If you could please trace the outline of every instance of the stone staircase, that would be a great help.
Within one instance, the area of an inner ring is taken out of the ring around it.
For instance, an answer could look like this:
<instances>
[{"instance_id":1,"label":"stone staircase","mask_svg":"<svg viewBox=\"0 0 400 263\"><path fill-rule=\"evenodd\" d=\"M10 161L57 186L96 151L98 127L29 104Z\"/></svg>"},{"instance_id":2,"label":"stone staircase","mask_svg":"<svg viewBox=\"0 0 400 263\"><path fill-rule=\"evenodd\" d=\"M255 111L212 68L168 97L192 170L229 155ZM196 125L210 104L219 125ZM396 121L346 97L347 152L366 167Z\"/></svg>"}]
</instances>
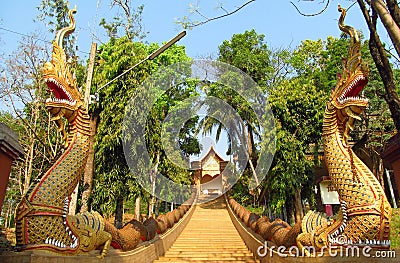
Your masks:
<instances>
[{"instance_id":1,"label":"stone staircase","mask_svg":"<svg viewBox=\"0 0 400 263\"><path fill-rule=\"evenodd\" d=\"M203 204L197 205L191 219L186 227L169 250L164 255L154 262L225 262L229 261L236 262L259 262L248 249L233 225L226 209L226 205L223 196Z\"/></svg>"}]
</instances>

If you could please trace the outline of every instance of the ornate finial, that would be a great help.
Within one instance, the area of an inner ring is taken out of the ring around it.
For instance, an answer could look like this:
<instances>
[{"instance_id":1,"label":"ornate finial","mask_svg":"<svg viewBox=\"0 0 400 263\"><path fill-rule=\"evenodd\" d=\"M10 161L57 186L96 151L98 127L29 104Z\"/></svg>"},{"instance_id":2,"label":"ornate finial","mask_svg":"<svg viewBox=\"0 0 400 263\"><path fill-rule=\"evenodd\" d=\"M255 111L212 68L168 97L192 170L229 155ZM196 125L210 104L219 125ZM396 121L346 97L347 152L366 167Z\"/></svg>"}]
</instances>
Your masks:
<instances>
[{"instance_id":1,"label":"ornate finial","mask_svg":"<svg viewBox=\"0 0 400 263\"><path fill-rule=\"evenodd\" d=\"M343 74L341 78L342 80L346 80L349 76L347 75L351 72L354 75L356 71L363 67L364 67L364 74L368 74L368 68L362 65L361 54L361 45L358 33L353 27L344 24L344 20L346 16L346 9L338 5L338 10L341 14L338 23L340 30L350 36L350 45L348 51L348 55L344 62L344 70ZM340 82L337 83L340 84Z\"/></svg>"},{"instance_id":2,"label":"ornate finial","mask_svg":"<svg viewBox=\"0 0 400 263\"><path fill-rule=\"evenodd\" d=\"M72 15L76 13L77 9L76 5L75 4L74 9L70 9L68 12L68 14L70 21L70 25L66 26L68 27L63 28L58 31L56 36L55 41L61 48L62 46L63 38L74 32L75 28L76 25L74 16Z\"/></svg>"},{"instance_id":3,"label":"ornate finial","mask_svg":"<svg viewBox=\"0 0 400 263\"><path fill-rule=\"evenodd\" d=\"M341 16L340 16L338 24L341 31L342 31L350 36L352 40L352 44L358 43L360 42L357 31L352 27L344 24L344 20L346 16L346 9L341 7L342 6L338 5L338 11L341 12Z\"/></svg>"}]
</instances>

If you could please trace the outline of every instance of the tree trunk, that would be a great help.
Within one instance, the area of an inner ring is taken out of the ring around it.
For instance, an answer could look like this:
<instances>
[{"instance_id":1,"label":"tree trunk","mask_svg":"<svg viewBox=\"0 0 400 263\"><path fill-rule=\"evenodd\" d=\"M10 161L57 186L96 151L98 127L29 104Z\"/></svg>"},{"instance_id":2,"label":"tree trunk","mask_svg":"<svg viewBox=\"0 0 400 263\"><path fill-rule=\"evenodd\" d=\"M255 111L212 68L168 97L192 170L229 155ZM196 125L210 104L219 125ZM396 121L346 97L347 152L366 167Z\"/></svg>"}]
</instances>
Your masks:
<instances>
[{"instance_id":1,"label":"tree trunk","mask_svg":"<svg viewBox=\"0 0 400 263\"><path fill-rule=\"evenodd\" d=\"M6 215L3 217L5 218L4 227L6 229L8 228L10 224L9 222L10 220L9 221L11 210L11 206L9 203L9 206L8 206L6 211L4 208L3 206L3 211L5 210L6 212Z\"/></svg>"},{"instance_id":2,"label":"tree trunk","mask_svg":"<svg viewBox=\"0 0 400 263\"><path fill-rule=\"evenodd\" d=\"M138 196L135 201L135 209L134 213L135 219L139 221L140 219L140 214L141 202L141 198L142 197Z\"/></svg>"},{"instance_id":3,"label":"tree trunk","mask_svg":"<svg viewBox=\"0 0 400 263\"><path fill-rule=\"evenodd\" d=\"M250 131L248 130L250 126L246 126L242 119L241 122L242 127L243 125L244 134L246 141L241 140L241 136L239 136L241 143L246 146L248 155L249 155L248 163L249 163L252 173L255 185L256 186L260 185L259 184L259 182L255 168L252 161L251 154L252 156L253 145L252 140L248 139L250 138L249 136L253 137L252 136L252 132ZM233 127L235 127L237 134L241 134L240 133L235 124L233 124ZM257 187L257 191L258 195L261 193L261 189ZM253 187L251 184L250 187Z\"/></svg>"},{"instance_id":4,"label":"tree trunk","mask_svg":"<svg viewBox=\"0 0 400 263\"><path fill-rule=\"evenodd\" d=\"M88 211L89 209L88 199L89 199L92 189L93 183L94 161L95 152L94 151L95 136L97 132L98 118L99 116L97 112L96 112L91 116L90 121L90 127L89 146L89 150L86 164L83 177L83 186L84 190L83 190L81 198L82 198L82 205L80 211L82 213Z\"/></svg>"},{"instance_id":5,"label":"tree trunk","mask_svg":"<svg viewBox=\"0 0 400 263\"><path fill-rule=\"evenodd\" d=\"M371 5L378 15L382 22L385 28L388 33L391 40L395 48L398 55L400 56L400 29L394 20L392 16L387 8L385 3L381 0L371 0Z\"/></svg>"},{"instance_id":6,"label":"tree trunk","mask_svg":"<svg viewBox=\"0 0 400 263\"><path fill-rule=\"evenodd\" d=\"M156 179L158 171L158 167L160 159L160 152L157 152L156 160L154 170L153 170L150 178L151 184L151 198L149 204L148 217L151 217L154 212L154 206L156 198L155 196L156 184Z\"/></svg>"},{"instance_id":7,"label":"tree trunk","mask_svg":"<svg viewBox=\"0 0 400 263\"><path fill-rule=\"evenodd\" d=\"M155 206L155 211L154 211L156 218L159 214L160 199L159 201L159 199L156 199Z\"/></svg>"},{"instance_id":8,"label":"tree trunk","mask_svg":"<svg viewBox=\"0 0 400 263\"><path fill-rule=\"evenodd\" d=\"M296 223L301 221L304 216L303 208L302 206L301 193L301 189L299 189L295 192L294 197L295 215L295 217Z\"/></svg>"},{"instance_id":9,"label":"tree trunk","mask_svg":"<svg viewBox=\"0 0 400 263\"><path fill-rule=\"evenodd\" d=\"M381 157L376 153L375 152L373 153L375 156L374 165L375 175L380 183L383 189L383 191L385 191L384 174L384 170L383 161Z\"/></svg>"},{"instance_id":10,"label":"tree trunk","mask_svg":"<svg viewBox=\"0 0 400 263\"><path fill-rule=\"evenodd\" d=\"M362 0L358 0L359 5L362 12L367 23L370 33L370 37L369 46L372 57L384 84L386 94L385 94L384 98L389 108L394 123L397 131L400 131L400 100L396 92L396 87L394 81L392 69L389 62L385 49L377 33L376 28L377 15L374 12L371 17L366 6Z\"/></svg>"},{"instance_id":11,"label":"tree trunk","mask_svg":"<svg viewBox=\"0 0 400 263\"><path fill-rule=\"evenodd\" d=\"M34 157L34 153L35 141L37 140L33 140L32 144L29 147L29 151L28 155L26 159L27 164L26 166L23 186L22 189L23 190L22 195L23 195L28 191L31 179L32 173L32 169Z\"/></svg>"},{"instance_id":12,"label":"tree trunk","mask_svg":"<svg viewBox=\"0 0 400 263\"><path fill-rule=\"evenodd\" d=\"M123 222L123 214L124 204L124 200L122 195L121 195L117 197L116 208L115 213L115 217L114 226L118 229L122 228Z\"/></svg>"},{"instance_id":13,"label":"tree trunk","mask_svg":"<svg viewBox=\"0 0 400 263\"><path fill-rule=\"evenodd\" d=\"M398 27L400 27L400 9L397 0L386 0L387 6L389 10L389 11L392 16Z\"/></svg>"},{"instance_id":14,"label":"tree trunk","mask_svg":"<svg viewBox=\"0 0 400 263\"><path fill-rule=\"evenodd\" d=\"M25 170L24 182L23 187L23 191L22 195L24 195L28 190L32 179L33 163L35 157L35 145L36 141L35 136L33 128L29 133L31 134L32 142L29 147L29 154L28 154L26 162L27 162L27 166ZM35 107L33 113L33 127L36 128L37 126L39 115L39 107Z\"/></svg>"}]
</instances>

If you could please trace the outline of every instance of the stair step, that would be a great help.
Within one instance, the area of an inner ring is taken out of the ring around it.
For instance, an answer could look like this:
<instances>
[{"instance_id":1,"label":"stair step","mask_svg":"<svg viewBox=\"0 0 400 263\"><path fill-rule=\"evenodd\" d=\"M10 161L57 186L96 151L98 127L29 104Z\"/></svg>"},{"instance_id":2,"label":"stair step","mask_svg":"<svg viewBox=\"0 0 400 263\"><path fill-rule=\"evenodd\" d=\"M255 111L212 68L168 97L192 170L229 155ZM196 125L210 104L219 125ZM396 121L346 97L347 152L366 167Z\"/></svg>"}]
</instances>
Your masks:
<instances>
[{"instance_id":1,"label":"stair step","mask_svg":"<svg viewBox=\"0 0 400 263\"><path fill-rule=\"evenodd\" d=\"M175 262L180 260L191 261L209 261L207 262L213 261L211 262L220 261L224 261L243 262L257 262L254 258L246 257L216 257L195 257L191 256L189 257L175 257L161 258L155 261L156 262L171 261Z\"/></svg>"},{"instance_id":2,"label":"stair step","mask_svg":"<svg viewBox=\"0 0 400 263\"><path fill-rule=\"evenodd\" d=\"M226 250L228 249L223 249L219 248L215 249L199 248L194 248L196 249L183 249L185 250L179 249L175 249L169 250L165 253L168 254L170 253L168 252L175 253L202 253L206 252L213 253L250 253L250 251L246 249L232 249Z\"/></svg>"},{"instance_id":3,"label":"stair step","mask_svg":"<svg viewBox=\"0 0 400 263\"><path fill-rule=\"evenodd\" d=\"M253 253L249 251L233 224L226 209L226 205L222 197L208 203L197 205L190 221L170 249L166 252L164 256L155 261L156 262L222 262L259 262L259 260L255 259ZM213 208L218 206L218 209Z\"/></svg>"},{"instance_id":4,"label":"stair step","mask_svg":"<svg viewBox=\"0 0 400 263\"><path fill-rule=\"evenodd\" d=\"M171 249L176 247L177 248L184 249L197 248L201 249L208 248L213 249L211 248L222 249L247 249L247 247L245 245L241 246L220 245L218 246L212 245L212 246L204 244L205 245L197 245L179 244L175 244Z\"/></svg>"},{"instance_id":5,"label":"stair step","mask_svg":"<svg viewBox=\"0 0 400 263\"><path fill-rule=\"evenodd\" d=\"M205 257L203 256L215 258L224 257L248 257L248 256L252 257L254 255L250 252L244 253L238 253L234 251L229 252L225 251L226 252L220 252L222 251L212 253L212 252L207 251L199 252L195 252L188 251L184 252L167 252L164 257Z\"/></svg>"}]
</instances>

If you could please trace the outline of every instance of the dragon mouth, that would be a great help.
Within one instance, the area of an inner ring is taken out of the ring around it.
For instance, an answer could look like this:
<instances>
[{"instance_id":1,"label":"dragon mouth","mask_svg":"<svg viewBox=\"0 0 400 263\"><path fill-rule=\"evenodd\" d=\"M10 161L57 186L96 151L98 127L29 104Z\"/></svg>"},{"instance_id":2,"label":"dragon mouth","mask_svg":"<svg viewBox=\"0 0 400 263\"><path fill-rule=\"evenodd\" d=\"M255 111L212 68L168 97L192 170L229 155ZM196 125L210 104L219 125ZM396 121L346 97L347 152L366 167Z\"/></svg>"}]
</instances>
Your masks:
<instances>
[{"instance_id":1,"label":"dragon mouth","mask_svg":"<svg viewBox=\"0 0 400 263\"><path fill-rule=\"evenodd\" d=\"M45 81L50 91L54 94L55 98L50 98L46 99L46 103L62 103L67 104L71 106L75 106L77 101L73 99L72 95L59 83L54 79L53 78L49 78L45 80Z\"/></svg>"},{"instance_id":2,"label":"dragon mouth","mask_svg":"<svg viewBox=\"0 0 400 263\"><path fill-rule=\"evenodd\" d=\"M368 103L368 100L364 98L358 96L358 95L364 88L367 85L368 81L367 77L363 76L364 75L360 75L354 79L348 87L349 88L345 89L341 96L337 99L338 102L343 105L349 102L360 102L364 104Z\"/></svg>"},{"instance_id":3,"label":"dragon mouth","mask_svg":"<svg viewBox=\"0 0 400 263\"><path fill-rule=\"evenodd\" d=\"M79 238L72 232L66 219L69 207L69 201L68 197L64 199L63 216L63 221L65 228L65 230L68 235L72 240L71 244L67 245L65 244L61 241L56 238L54 238L50 237L46 238L45 243L47 245L51 245L56 247L59 249L75 249L79 244Z\"/></svg>"}]
</instances>

